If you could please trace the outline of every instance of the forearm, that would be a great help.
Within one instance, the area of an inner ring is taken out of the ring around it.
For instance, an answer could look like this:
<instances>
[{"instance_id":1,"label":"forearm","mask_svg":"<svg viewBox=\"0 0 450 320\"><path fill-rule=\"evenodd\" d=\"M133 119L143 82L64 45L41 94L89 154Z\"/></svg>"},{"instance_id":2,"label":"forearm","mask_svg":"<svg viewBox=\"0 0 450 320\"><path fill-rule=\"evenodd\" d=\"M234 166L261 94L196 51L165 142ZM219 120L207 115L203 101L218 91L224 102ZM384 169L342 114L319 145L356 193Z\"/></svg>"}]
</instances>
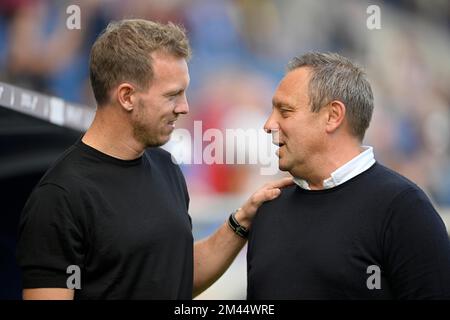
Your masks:
<instances>
[{"instance_id":1,"label":"forearm","mask_svg":"<svg viewBox=\"0 0 450 320\"><path fill-rule=\"evenodd\" d=\"M193 293L194 297L202 292L212 284L226 271L246 242L246 240L239 235L229 226L227 221L211 236L194 244L194 286ZM235 218L239 224L249 230L254 217L260 205L266 201L272 200L279 196L281 192L280 188L293 184L292 178L285 178L267 184L253 194L235 214Z\"/></svg>"},{"instance_id":2,"label":"forearm","mask_svg":"<svg viewBox=\"0 0 450 320\"><path fill-rule=\"evenodd\" d=\"M194 297L202 292L215 282L228 268L247 241L239 236L231 229L226 221L214 234L207 238L196 242L194 246ZM249 228L250 222L245 219L239 211L236 214L236 218L242 226Z\"/></svg>"},{"instance_id":3,"label":"forearm","mask_svg":"<svg viewBox=\"0 0 450 320\"><path fill-rule=\"evenodd\" d=\"M23 300L74 300L74 290L61 288L37 288L35 289L24 289L22 294Z\"/></svg>"}]
</instances>

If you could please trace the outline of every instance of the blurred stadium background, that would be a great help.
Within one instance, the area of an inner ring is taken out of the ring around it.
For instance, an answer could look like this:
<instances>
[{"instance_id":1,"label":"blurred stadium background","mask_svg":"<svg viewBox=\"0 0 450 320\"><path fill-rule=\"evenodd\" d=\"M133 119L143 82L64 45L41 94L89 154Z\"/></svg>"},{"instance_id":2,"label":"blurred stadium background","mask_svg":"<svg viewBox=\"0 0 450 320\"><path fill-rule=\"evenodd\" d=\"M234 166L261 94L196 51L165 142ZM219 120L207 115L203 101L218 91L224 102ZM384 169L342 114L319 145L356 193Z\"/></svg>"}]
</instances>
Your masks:
<instances>
[{"instance_id":1,"label":"blurred stadium background","mask_svg":"<svg viewBox=\"0 0 450 320\"><path fill-rule=\"evenodd\" d=\"M336 51L355 60L365 67L374 90L375 108L373 120L364 143L374 146L376 158L414 181L429 194L450 229L450 0L387 0L383 1L331 0L146 0L94 0L84 1L0 0L0 81L63 99L77 106L95 110L95 103L88 83L88 61L89 49L96 37L109 21L135 17L182 23L188 31L194 54L190 63L191 83L188 93L191 111L178 126L192 130L194 120L203 120L203 128L261 128L271 108L271 95L282 76L288 59L310 50ZM20 212L29 193L52 161L81 135L79 131L55 125L6 108L0 105L0 299L20 299L20 279L14 256L17 223ZM195 239L199 239L209 234L262 183L277 177L260 175L258 165L183 165L191 197L190 213L193 218ZM246 299L246 266L244 249L233 265L217 283L201 295L198 299ZM81 7L81 30L67 30L66 25L66 7L75 3ZM367 7L374 4L381 8L381 29L371 31L366 27Z\"/></svg>"}]
</instances>

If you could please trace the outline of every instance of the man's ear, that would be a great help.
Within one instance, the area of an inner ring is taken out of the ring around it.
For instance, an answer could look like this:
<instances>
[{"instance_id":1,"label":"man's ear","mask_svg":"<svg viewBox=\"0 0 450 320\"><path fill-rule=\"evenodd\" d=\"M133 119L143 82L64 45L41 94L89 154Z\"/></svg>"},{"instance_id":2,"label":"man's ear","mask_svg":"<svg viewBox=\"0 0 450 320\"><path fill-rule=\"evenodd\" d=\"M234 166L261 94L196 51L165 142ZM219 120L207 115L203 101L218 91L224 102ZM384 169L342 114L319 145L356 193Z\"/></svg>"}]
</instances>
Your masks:
<instances>
[{"instance_id":1,"label":"man's ear","mask_svg":"<svg viewBox=\"0 0 450 320\"><path fill-rule=\"evenodd\" d=\"M340 101L336 100L331 101L326 107L327 113L326 132L328 133L332 133L334 132L341 126L345 119L346 109L345 105Z\"/></svg>"},{"instance_id":2,"label":"man's ear","mask_svg":"<svg viewBox=\"0 0 450 320\"><path fill-rule=\"evenodd\" d=\"M117 100L118 102L121 106L123 108L127 111L132 111L135 105L136 96L135 98L136 91L135 87L132 84L128 83L122 83L116 88Z\"/></svg>"}]
</instances>

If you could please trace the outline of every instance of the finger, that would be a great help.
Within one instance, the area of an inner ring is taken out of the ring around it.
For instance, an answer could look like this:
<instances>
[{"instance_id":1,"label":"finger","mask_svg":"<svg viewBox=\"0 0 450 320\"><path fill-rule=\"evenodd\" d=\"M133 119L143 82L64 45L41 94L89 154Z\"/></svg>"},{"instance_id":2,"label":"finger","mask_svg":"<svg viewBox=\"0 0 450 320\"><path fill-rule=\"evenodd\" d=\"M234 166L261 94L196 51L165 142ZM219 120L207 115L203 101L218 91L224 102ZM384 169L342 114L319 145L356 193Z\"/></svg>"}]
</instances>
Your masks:
<instances>
[{"instance_id":1,"label":"finger","mask_svg":"<svg viewBox=\"0 0 450 320\"><path fill-rule=\"evenodd\" d=\"M271 188L281 188L294 184L293 177L287 177L275 181L269 182L268 185Z\"/></svg>"},{"instance_id":2,"label":"finger","mask_svg":"<svg viewBox=\"0 0 450 320\"><path fill-rule=\"evenodd\" d=\"M260 206L263 202L274 199L280 195L281 194L281 190L277 188L273 188L269 189L265 189L260 192L256 193L253 198L253 204L256 206Z\"/></svg>"},{"instance_id":3,"label":"finger","mask_svg":"<svg viewBox=\"0 0 450 320\"><path fill-rule=\"evenodd\" d=\"M273 189L271 189L272 193L272 195L270 199L268 200L272 200L276 198L281 194L281 190L277 188Z\"/></svg>"}]
</instances>

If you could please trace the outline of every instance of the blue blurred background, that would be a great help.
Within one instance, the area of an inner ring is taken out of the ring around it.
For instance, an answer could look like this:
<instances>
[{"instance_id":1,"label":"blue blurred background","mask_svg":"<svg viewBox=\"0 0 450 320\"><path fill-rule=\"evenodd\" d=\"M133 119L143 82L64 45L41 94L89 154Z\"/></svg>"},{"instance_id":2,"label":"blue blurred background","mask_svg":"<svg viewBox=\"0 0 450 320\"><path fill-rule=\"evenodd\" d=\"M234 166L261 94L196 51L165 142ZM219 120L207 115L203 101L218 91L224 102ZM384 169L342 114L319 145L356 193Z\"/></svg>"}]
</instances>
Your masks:
<instances>
[{"instance_id":1,"label":"blue blurred background","mask_svg":"<svg viewBox=\"0 0 450 320\"><path fill-rule=\"evenodd\" d=\"M55 96L96 109L88 78L88 52L96 37L109 21L136 17L165 22L172 21L183 24L187 30L193 49L193 57L190 63L191 85L188 92L191 112L177 126L192 130L194 121L202 120L204 129L261 128L270 111L272 94L284 73L286 63L293 57L311 50L339 52L365 67L375 95L375 110L364 144L373 145L377 160L410 178L426 191L448 225L450 199L450 0L388 0L384 1L328 0L163 0L159 1L129 0L50 1L38 0L0 0L0 81ZM260 185L277 176L261 176L257 165L182 165L191 195L191 214L197 239L208 235ZM14 208L0 213L0 298L20 298L20 280L17 269L12 261L16 230L12 227L16 221L17 212L40 173L35 173L34 178L23 184L23 195ZM244 299L246 287L245 249L232 267L216 284L198 298L204 299ZM81 8L81 30L66 29L66 7L75 3ZM381 29L369 30L366 23L370 15L366 11L369 5L378 5L381 13ZM16 190L22 187L18 177L0 181L5 190L14 185ZM62 132L54 128L42 142L42 147ZM69 134L67 140L55 143L62 148L76 137L73 133ZM2 139L1 149L14 147L12 140ZM7 200L1 191L2 203ZM0 156L8 156L5 150Z\"/></svg>"}]
</instances>

